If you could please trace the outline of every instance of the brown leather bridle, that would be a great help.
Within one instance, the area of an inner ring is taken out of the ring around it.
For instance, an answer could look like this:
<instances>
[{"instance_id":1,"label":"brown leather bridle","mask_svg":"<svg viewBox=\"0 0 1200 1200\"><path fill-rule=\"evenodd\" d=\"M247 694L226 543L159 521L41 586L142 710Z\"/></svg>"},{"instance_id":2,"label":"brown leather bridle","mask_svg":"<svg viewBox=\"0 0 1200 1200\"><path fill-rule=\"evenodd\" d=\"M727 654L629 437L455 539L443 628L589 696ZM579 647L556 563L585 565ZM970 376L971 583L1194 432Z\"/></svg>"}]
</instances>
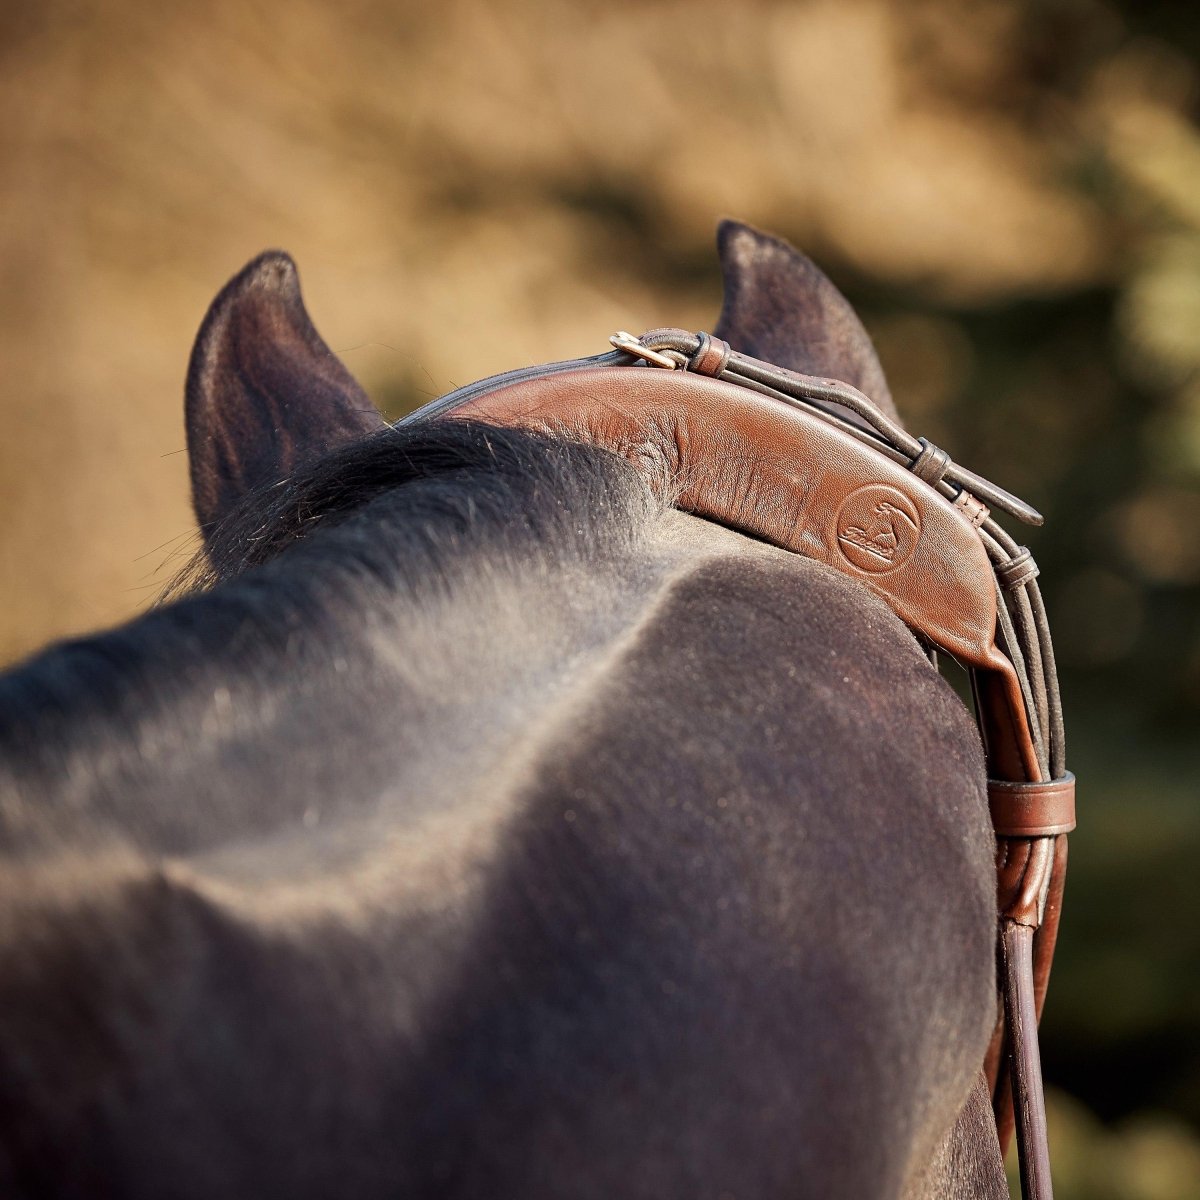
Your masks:
<instances>
[{"instance_id":1,"label":"brown leather bridle","mask_svg":"<svg viewBox=\"0 0 1200 1200\"><path fill-rule=\"evenodd\" d=\"M605 447L645 467L669 488L675 506L826 563L857 580L883 599L931 647L948 653L969 670L986 758L989 800L997 841L1000 984L1004 1005L986 1062L1001 1145L1007 1145L1015 1121L1025 1200L1049 1200L1052 1192L1037 1030L1057 934L1066 862L1066 833L1074 828L1074 777L1065 769L1063 724L1051 638L1032 557L989 514L994 507L1032 525L1042 517L1019 499L956 464L938 447L901 429L861 392L840 381L802 375L732 351L727 343L708 334L661 328L641 336L613 335L614 352L511 372L456 390L405 418L401 425L443 416L550 431Z\"/></svg>"}]
</instances>

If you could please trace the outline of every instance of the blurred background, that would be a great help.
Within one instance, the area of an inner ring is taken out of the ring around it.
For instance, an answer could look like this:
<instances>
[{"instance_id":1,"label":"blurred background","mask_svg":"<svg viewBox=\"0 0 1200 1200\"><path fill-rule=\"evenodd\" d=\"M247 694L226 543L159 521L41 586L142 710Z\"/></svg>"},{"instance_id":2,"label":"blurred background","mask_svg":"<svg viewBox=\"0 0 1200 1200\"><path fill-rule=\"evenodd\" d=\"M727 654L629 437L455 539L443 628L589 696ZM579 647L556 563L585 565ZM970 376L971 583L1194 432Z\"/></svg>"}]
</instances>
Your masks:
<instances>
[{"instance_id":1,"label":"blurred background","mask_svg":"<svg viewBox=\"0 0 1200 1200\"><path fill-rule=\"evenodd\" d=\"M1160 0L874 0L653 3L312 2L167 5L3 0L0 24L0 662L142 611L196 546L186 489L181 383L192 338L210 298L245 259L274 244L296 255L316 324L390 416L485 373L603 349L611 330L669 324L709 328L720 304L713 226L729 214L786 236L818 260L864 314L909 425L1042 508L1049 522L1026 536L1039 560L1058 639L1081 812L1058 959L1043 1032L1060 1200L1200 1196L1200 25L1192 5Z\"/></svg>"}]
</instances>

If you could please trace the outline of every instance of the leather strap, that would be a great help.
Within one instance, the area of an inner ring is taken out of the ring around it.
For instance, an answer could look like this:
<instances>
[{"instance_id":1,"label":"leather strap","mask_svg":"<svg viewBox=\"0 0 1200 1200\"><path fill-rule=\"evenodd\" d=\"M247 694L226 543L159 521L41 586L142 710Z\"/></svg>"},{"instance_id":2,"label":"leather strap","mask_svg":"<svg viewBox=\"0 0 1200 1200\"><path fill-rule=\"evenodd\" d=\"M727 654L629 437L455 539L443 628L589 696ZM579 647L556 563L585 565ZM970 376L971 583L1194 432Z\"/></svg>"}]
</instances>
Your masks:
<instances>
[{"instance_id":1,"label":"leather strap","mask_svg":"<svg viewBox=\"0 0 1200 1200\"><path fill-rule=\"evenodd\" d=\"M1037 1013L1032 989L1026 985L1033 973L1034 929L1012 920L1003 923L1001 945L1004 976L1005 1015L1012 1038L1010 1065L1018 1140L1022 1149L1019 1164L1023 1197L1052 1197L1052 1186L1044 1095L1037 1038Z\"/></svg>"},{"instance_id":2,"label":"leather strap","mask_svg":"<svg viewBox=\"0 0 1200 1200\"><path fill-rule=\"evenodd\" d=\"M997 835L997 890L1004 1013L987 1060L1002 1147L1015 1117L1025 1200L1052 1198L1036 1026L1045 994L1058 924L1066 862L1066 832L1074 827L1074 777L1065 769L1062 720L1052 646L1032 556L993 520L991 508L1039 525L1041 516L1020 500L960 466L932 442L912 438L855 389L841 382L802 375L740 354L712 335L665 328L641 336L613 335L617 354L517 371L458 390L404 419L405 424L438 415L537 429L602 446L640 465L677 506L826 563L854 578L886 601L911 628L970 667L988 769L990 805Z\"/></svg>"},{"instance_id":3,"label":"leather strap","mask_svg":"<svg viewBox=\"0 0 1200 1200\"><path fill-rule=\"evenodd\" d=\"M1069 832L1075 828L1075 777L1069 771L1063 778L1047 782L1011 781L991 779L988 783L989 804L994 828L998 836L1013 838L1041 838Z\"/></svg>"}]
</instances>

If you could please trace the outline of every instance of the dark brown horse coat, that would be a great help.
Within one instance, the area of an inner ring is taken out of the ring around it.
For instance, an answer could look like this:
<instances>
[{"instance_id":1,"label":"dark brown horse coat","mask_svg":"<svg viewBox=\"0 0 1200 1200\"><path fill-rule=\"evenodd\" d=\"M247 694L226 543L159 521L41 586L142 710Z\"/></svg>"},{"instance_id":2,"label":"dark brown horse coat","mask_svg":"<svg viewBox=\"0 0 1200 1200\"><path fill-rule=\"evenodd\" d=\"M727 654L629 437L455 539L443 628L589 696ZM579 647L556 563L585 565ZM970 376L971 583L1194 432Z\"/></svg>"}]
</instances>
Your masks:
<instances>
[{"instance_id":1,"label":"dark brown horse coat","mask_svg":"<svg viewBox=\"0 0 1200 1200\"><path fill-rule=\"evenodd\" d=\"M390 431L310 327L288 259L260 258L221 294L203 327L189 377L188 418L196 508L207 531L212 586L112 633L51 649L0 682L0 1193L13 1196L794 1197L1004 1196L992 1116L977 1077L995 1016L992 842L975 725L896 616L854 583L824 567L668 509L625 462L590 447L464 424ZM883 393L882 374L857 319L823 276L782 244L732 224L721 232L728 297L718 332L740 349Z\"/></svg>"}]
</instances>

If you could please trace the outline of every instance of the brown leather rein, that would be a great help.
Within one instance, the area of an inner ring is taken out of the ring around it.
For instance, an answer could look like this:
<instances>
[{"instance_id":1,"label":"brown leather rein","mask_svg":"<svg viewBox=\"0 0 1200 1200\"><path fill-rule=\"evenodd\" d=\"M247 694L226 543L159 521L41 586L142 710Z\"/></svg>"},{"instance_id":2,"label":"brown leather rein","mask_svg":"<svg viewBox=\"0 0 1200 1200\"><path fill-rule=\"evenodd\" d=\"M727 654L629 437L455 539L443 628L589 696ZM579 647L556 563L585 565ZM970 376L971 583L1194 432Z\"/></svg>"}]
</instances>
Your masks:
<instances>
[{"instance_id":1,"label":"brown leather rein","mask_svg":"<svg viewBox=\"0 0 1200 1200\"><path fill-rule=\"evenodd\" d=\"M1052 1193L1037 1029L1057 933L1066 863L1066 833L1074 828L1074 778L1065 768L1063 722L1051 638L1032 557L990 516L992 507L1034 525L1042 516L1012 495L952 462L944 450L899 428L863 393L840 381L805 376L732 351L728 344L705 333L659 328L640 337L614 334L612 353L506 373L452 392L403 419L402 425L442 416L550 431L617 451L668 483L675 506L821 561L854 578L884 600L930 646L947 652L969 670L987 763L989 800L997 841L1000 984L1004 1005L986 1064L1002 1148L1009 1142L1014 1114L1025 1200L1049 1200Z\"/></svg>"}]
</instances>

